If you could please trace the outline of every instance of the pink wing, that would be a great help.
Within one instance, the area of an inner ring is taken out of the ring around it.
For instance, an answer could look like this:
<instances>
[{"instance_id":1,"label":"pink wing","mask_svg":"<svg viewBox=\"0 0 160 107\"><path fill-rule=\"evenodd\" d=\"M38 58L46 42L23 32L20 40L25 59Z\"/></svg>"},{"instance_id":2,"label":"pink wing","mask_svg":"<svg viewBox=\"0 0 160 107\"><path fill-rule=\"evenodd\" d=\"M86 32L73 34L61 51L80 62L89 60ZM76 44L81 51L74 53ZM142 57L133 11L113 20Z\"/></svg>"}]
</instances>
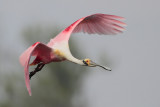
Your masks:
<instances>
[{"instance_id":1,"label":"pink wing","mask_svg":"<svg viewBox=\"0 0 160 107\"><path fill-rule=\"evenodd\" d=\"M120 21L116 20L117 19L125 19L119 16L110 15L104 14L93 14L95 15L91 15L87 17L86 17L74 28L73 33L80 32L82 32L92 34L102 34L106 35L111 34L111 35L115 34L122 33L123 30L126 30L121 26L125 26L126 24Z\"/></svg>"},{"instance_id":2,"label":"pink wing","mask_svg":"<svg viewBox=\"0 0 160 107\"><path fill-rule=\"evenodd\" d=\"M84 17L78 20L72 24L64 30L58 35L47 44L50 46L51 46L56 42L62 41L65 40L69 40L69 38L72 32L73 33L82 32L92 34L106 34L104 35L113 34L111 35L121 33L125 30L123 26L125 26L127 25L123 22L122 22L118 20L123 20L124 18L119 16L104 14L97 13L99 14L95 14L85 17Z\"/></svg>"},{"instance_id":3,"label":"pink wing","mask_svg":"<svg viewBox=\"0 0 160 107\"><path fill-rule=\"evenodd\" d=\"M50 57L52 50L52 49L44 44L40 43L41 42L37 42L30 47L23 53L22 54L20 57L20 62L23 67L24 65L25 76L25 80L26 86L30 96L31 96L31 91L29 77L29 70L28 72L29 68L29 64L31 56L35 56L39 58L39 61L44 62L46 62L51 60L50 58L52 57Z\"/></svg>"}]
</instances>

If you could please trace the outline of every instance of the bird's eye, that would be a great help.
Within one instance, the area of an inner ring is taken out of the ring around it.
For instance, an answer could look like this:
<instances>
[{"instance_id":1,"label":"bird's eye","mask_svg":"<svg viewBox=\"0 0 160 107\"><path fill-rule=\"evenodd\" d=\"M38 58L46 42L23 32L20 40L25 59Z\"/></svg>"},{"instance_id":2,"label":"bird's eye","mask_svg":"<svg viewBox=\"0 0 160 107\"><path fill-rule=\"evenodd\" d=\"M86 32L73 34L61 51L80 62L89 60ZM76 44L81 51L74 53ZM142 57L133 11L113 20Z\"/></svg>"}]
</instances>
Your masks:
<instances>
[{"instance_id":1,"label":"bird's eye","mask_svg":"<svg viewBox=\"0 0 160 107\"><path fill-rule=\"evenodd\" d=\"M88 62L87 64L88 59L87 61L83 60L83 63L88 66Z\"/></svg>"}]
</instances>

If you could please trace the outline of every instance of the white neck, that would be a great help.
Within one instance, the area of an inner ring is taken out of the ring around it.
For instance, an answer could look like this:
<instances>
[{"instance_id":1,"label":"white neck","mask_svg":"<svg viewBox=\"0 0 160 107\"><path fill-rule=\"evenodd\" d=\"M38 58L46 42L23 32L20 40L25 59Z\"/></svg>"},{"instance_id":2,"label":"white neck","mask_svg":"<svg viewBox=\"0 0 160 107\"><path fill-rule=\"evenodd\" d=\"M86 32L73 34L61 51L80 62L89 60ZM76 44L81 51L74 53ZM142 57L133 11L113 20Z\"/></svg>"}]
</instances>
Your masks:
<instances>
[{"instance_id":1,"label":"white neck","mask_svg":"<svg viewBox=\"0 0 160 107\"><path fill-rule=\"evenodd\" d=\"M67 58L67 60L80 65L84 65L83 61L76 58L72 56L71 56Z\"/></svg>"},{"instance_id":2,"label":"white neck","mask_svg":"<svg viewBox=\"0 0 160 107\"><path fill-rule=\"evenodd\" d=\"M77 64L82 65L84 65L83 61L76 58L72 56L72 55L69 48L68 42L64 41L61 42L56 44L54 44L52 48L54 49L58 49L62 54L63 52L63 56L61 57L63 57L69 61L70 61Z\"/></svg>"}]
</instances>

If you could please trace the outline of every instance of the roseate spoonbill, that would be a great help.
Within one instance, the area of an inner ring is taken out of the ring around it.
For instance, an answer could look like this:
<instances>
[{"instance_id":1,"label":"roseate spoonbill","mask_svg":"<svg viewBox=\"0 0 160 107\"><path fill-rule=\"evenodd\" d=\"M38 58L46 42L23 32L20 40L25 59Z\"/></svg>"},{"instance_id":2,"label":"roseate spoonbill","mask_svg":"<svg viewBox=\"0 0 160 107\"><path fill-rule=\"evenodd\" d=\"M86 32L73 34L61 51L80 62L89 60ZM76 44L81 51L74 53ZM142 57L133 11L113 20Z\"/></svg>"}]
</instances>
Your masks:
<instances>
[{"instance_id":1,"label":"roseate spoonbill","mask_svg":"<svg viewBox=\"0 0 160 107\"><path fill-rule=\"evenodd\" d=\"M68 43L71 33L84 32L84 33L93 34L108 35L112 35L120 33L122 33L123 30L125 30L123 26L127 25L119 20L125 19L122 17L113 15L103 14L97 13L99 14L95 14L84 17L76 21L68 27L65 29L54 38L50 40L51 41L47 44L45 44L38 42L35 43L26 50L20 57L20 62L23 67L24 67L25 75L25 81L27 89L29 93L30 96L31 94L30 82L29 80L34 74L42 69L44 65L49 63L52 62L56 62L63 61L67 60L77 64L85 66L94 67L98 66L103 68L106 70L110 71L112 70L108 67L105 67L96 63L89 59L88 58L80 60L72 56L71 52L70 51ZM37 66L34 71L33 71L29 73L29 66L31 66L32 65L37 65ZM35 56L35 57L34 61L30 64L29 64L31 56Z\"/></svg>"}]
</instances>

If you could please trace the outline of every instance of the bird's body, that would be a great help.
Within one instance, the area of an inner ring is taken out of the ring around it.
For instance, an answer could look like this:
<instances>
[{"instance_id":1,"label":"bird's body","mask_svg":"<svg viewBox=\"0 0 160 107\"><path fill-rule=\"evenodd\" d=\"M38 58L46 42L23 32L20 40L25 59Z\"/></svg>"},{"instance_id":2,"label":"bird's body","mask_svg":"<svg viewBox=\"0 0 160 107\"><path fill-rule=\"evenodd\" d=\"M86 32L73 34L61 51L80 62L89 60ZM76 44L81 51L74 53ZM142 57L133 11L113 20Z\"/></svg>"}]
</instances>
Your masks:
<instances>
[{"instance_id":1,"label":"bird's body","mask_svg":"<svg viewBox=\"0 0 160 107\"><path fill-rule=\"evenodd\" d=\"M67 60L77 64L93 67L98 66L110 71L111 69L107 67L102 66L93 62L89 59L80 60L74 57L73 56L70 51L68 43L71 33L82 32L92 34L106 34L104 35L112 34L116 34L120 33L125 29L121 26L125 26L126 24L122 22L117 20L118 19L120 20L125 18L123 18L118 16L103 14L92 14L94 15L87 16L80 19L76 21L68 27L58 34L55 38L51 39L49 43L47 44L45 44L38 42L35 43L26 50L20 57L20 63L24 66L25 74L25 80L28 92L31 96L31 91L30 87L29 76L31 77L30 78L36 73L31 73L29 74L28 68L29 70L29 65L38 65L36 70L34 71L36 72L42 69L43 66L51 62L57 62ZM30 64L29 64L31 56L35 56L36 57L34 61Z\"/></svg>"}]
</instances>

